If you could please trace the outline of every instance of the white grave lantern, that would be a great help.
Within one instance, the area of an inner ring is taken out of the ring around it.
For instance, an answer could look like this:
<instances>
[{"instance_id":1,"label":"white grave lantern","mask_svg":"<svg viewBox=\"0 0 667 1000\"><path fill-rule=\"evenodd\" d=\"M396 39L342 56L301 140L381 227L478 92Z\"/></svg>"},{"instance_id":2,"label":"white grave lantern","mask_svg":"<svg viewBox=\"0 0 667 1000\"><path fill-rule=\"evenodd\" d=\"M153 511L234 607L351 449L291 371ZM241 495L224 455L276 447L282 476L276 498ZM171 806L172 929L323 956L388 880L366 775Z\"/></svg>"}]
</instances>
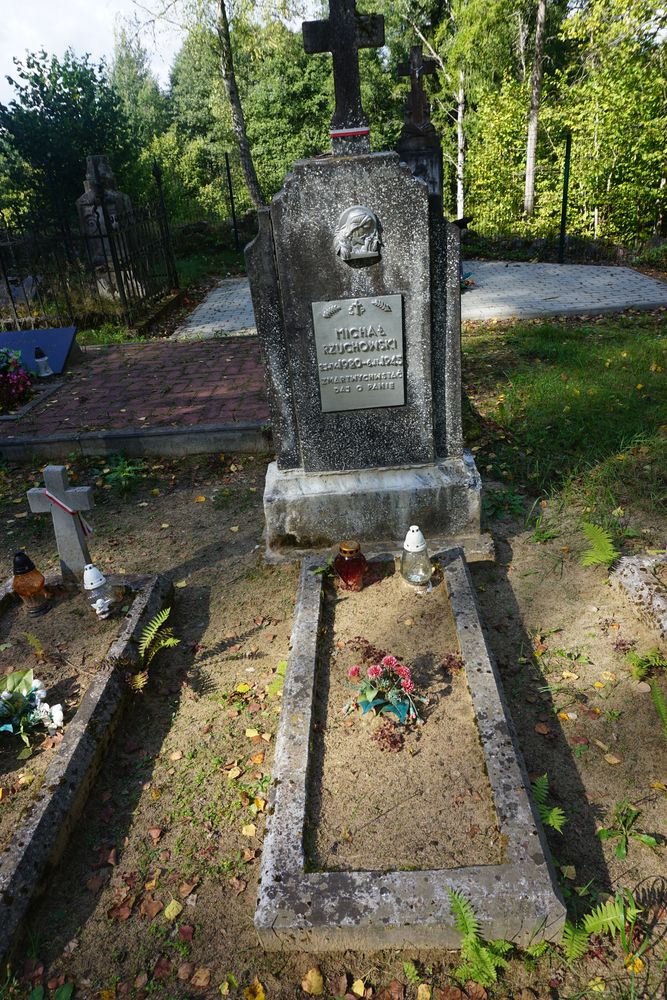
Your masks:
<instances>
[{"instance_id":1,"label":"white grave lantern","mask_svg":"<svg viewBox=\"0 0 667 1000\"><path fill-rule=\"evenodd\" d=\"M414 525L409 528L405 538L401 562L401 574L406 581L414 585L423 586L429 583L432 573L432 567L424 535L418 526Z\"/></svg>"}]
</instances>

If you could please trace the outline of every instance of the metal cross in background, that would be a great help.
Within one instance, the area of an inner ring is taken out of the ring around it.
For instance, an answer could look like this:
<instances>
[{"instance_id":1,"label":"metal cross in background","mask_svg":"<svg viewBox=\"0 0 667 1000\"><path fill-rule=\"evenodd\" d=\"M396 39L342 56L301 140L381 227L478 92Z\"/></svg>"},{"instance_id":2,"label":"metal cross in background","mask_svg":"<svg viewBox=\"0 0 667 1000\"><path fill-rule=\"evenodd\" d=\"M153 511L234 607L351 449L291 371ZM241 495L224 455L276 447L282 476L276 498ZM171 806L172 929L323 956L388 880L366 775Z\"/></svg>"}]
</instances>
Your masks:
<instances>
[{"instance_id":1,"label":"metal cross in background","mask_svg":"<svg viewBox=\"0 0 667 1000\"><path fill-rule=\"evenodd\" d=\"M304 47L307 53L331 52L333 59L335 106L330 132L334 154L370 152L369 134L370 130L361 103L358 51L362 48L371 48L384 46L384 19L382 15L361 15L357 13L355 0L329 0L329 19L325 21L307 21L302 24Z\"/></svg>"},{"instance_id":2,"label":"metal cross in background","mask_svg":"<svg viewBox=\"0 0 667 1000\"><path fill-rule=\"evenodd\" d=\"M63 580L69 583L76 582L80 583L85 565L91 562L86 538L90 531L89 527L80 515L80 511L92 509L93 505L92 487L70 487L65 466L48 465L43 469L45 488L32 488L27 493L30 509L34 512L50 512L52 516Z\"/></svg>"},{"instance_id":3,"label":"metal cross in background","mask_svg":"<svg viewBox=\"0 0 667 1000\"><path fill-rule=\"evenodd\" d=\"M419 128L430 123L430 107L428 99L423 87L423 82L422 78L424 74L434 74L436 70L435 59L424 59L421 45L416 45L411 48L409 62L398 64L398 76L410 76L411 86L411 91L405 106L405 121Z\"/></svg>"}]
</instances>

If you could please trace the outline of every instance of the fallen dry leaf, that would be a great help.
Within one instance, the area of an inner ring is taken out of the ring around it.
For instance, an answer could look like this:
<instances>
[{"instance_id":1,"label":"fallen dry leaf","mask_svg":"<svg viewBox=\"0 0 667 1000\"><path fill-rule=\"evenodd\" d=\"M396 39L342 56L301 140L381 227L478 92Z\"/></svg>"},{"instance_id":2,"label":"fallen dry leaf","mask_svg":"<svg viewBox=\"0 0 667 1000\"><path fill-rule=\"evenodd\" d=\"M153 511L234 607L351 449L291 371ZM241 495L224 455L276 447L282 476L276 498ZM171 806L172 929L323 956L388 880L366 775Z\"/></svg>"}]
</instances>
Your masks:
<instances>
[{"instance_id":1,"label":"fallen dry leaf","mask_svg":"<svg viewBox=\"0 0 667 1000\"><path fill-rule=\"evenodd\" d=\"M177 978L182 982L188 981L192 976L195 970L195 966L194 963L188 962L184 962L179 967L177 971Z\"/></svg>"},{"instance_id":2,"label":"fallen dry leaf","mask_svg":"<svg viewBox=\"0 0 667 1000\"><path fill-rule=\"evenodd\" d=\"M453 986L449 986L442 988L438 988L434 991L433 1000L464 1000L464 995L460 988Z\"/></svg>"},{"instance_id":3,"label":"fallen dry leaf","mask_svg":"<svg viewBox=\"0 0 667 1000\"><path fill-rule=\"evenodd\" d=\"M542 722L538 722L534 727L535 732L541 735L547 735L551 733L551 729L546 723Z\"/></svg>"},{"instance_id":4,"label":"fallen dry leaf","mask_svg":"<svg viewBox=\"0 0 667 1000\"><path fill-rule=\"evenodd\" d=\"M194 926L190 924L183 924L179 926L177 934L179 940L186 942L190 942L193 940L194 932Z\"/></svg>"},{"instance_id":5,"label":"fallen dry leaf","mask_svg":"<svg viewBox=\"0 0 667 1000\"><path fill-rule=\"evenodd\" d=\"M244 880L237 877L230 878L230 885L235 892L237 896L244 892L247 887L247 882Z\"/></svg>"},{"instance_id":6,"label":"fallen dry leaf","mask_svg":"<svg viewBox=\"0 0 667 1000\"><path fill-rule=\"evenodd\" d=\"M134 981L134 987L137 989L143 989L148 982L148 974L145 972L140 972L136 977Z\"/></svg>"},{"instance_id":7,"label":"fallen dry leaf","mask_svg":"<svg viewBox=\"0 0 667 1000\"><path fill-rule=\"evenodd\" d=\"M140 914L152 920L163 910L164 904L160 901L155 899L150 893L146 893L140 904L139 910Z\"/></svg>"},{"instance_id":8,"label":"fallen dry leaf","mask_svg":"<svg viewBox=\"0 0 667 1000\"><path fill-rule=\"evenodd\" d=\"M197 886L199 881L200 880L196 879L190 882L186 882L182 883L179 887L179 894L181 898L185 898L190 895Z\"/></svg>"},{"instance_id":9,"label":"fallen dry leaf","mask_svg":"<svg viewBox=\"0 0 667 1000\"><path fill-rule=\"evenodd\" d=\"M618 765L623 762L623 758L610 753L604 755L604 760L610 765Z\"/></svg>"},{"instance_id":10,"label":"fallen dry leaf","mask_svg":"<svg viewBox=\"0 0 667 1000\"><path fill-rule=\"evenodd\" d=\"M256 834L256 825L251 823L243 826L241 831L243 836L253 838Z\"/></svg>"},{"instance_id":11,"label":"fallen dry leaf","mask_svg":"<svg viewBox=\"0 0 667 1000\"><path fill-rule=\"evenodd\" d=\"M358 997L363 998L365 990L365 986L363 980L359 979L355 979L351 987L351 991L354 996Z\"/></svg>"},{"instance_id":12,"label":"fallen dry leaf","mask_svg":"<svg viewBox=\"0 0 667 1000\"><path fill-rule=\"evenodd\" d=\"M244 1000L265 1000L265 992L261 983L256 976L251 984L243 990L243 994Z\"/></svg>"},{"instance_id":13,"label":"fallen dry leaf","mask_svg":"<svg viewBox=\"0 0 667 1000\"><path fill-rule=\"evenodd\" d=\"M167 980L171 972L172 964L170 960L163 956L158 958L153 970L153 978L156 979Z\"/></svg>"},{"instance_id":14,"label":"fallen dry leaf","mask_svg":"<svg viewBox=\"0 0 667 1000\"><path fill-rule=\"evenodd\" d=\"M194 502L198 503L202 503L206 501L206 497L204 495L200 495L196 497Z\"/></svg>"},{"instance_id":15,"label":"fallen dry leaf","mask_svg":"<svg viewBox=\"0 0 667 1000\"><path fill-rule=\"evenodd\" d=\"M206 988L209 986L211 978L211 970L205 967L199 967L194 973L190 981L190 986L197 988Z\"/></svg>"},{"instance_id":16,"label":"fallen dry leaf","mask_svg":"<svg viewBox=\"0 0 667 1000\"><path fill-rule=\"evenodd\" d=\"M432 1000L432 990L430 984L422 983L418 985L417 991L416 1000Z\"/></svg>"},{"instance_id":17,"label":"fallen dry leaf","mask_svg":"<svg viewBox=\"0 0 667 1000\"><path fill-rule=\"evenodd\" d=\"M465 984L466 996L471 1000L487 1000L488 995L486 989L476 982L470 981Z\"/></svg>"},{"instance_id":18,"label":"fallen dry leaf","mask_svg":"<svg viewBox=\"0 0 667 1000\"><path fill-rule=\"evenodd\" d=\"M301 987L306 994L316 996L323 994L324 990L324 981L319 967L312 967L306 974L302 980Z\"/></svg>"},{"instance_id":19,"label":"fallen dry leaf","mask_svg":"<svg viewBox=\"0 0 667 1000\"><path fill-rule=\"evenodd\" d=\"M161 828L153 827L154 828L149 828L147 832L154 844L158 843L161 837L163 832Z\"/></svg>"},{"instance_id":20,"label":"fallen dry leaf","mask_svg":"<svg viewBox=\"0 0 667 1000\"><path fill-rule=\"evenodd\" d=\"M177 750L172 752L169 757L170 761L175 762L181 760L183 756L183 752L181 750Z\"/></svg>"},{"instance_id":21,"label":"fallen dry leaf","mask_svg":"<svg viewBox=\"0 0 667 1000\"><path fill-rule=\"evenodd\" d=\"M164 916L167 921L172 922L179 916L183 909L183 906L177 900L172 899L165 909L164 912Z\"/></svg>"}]
</instances>

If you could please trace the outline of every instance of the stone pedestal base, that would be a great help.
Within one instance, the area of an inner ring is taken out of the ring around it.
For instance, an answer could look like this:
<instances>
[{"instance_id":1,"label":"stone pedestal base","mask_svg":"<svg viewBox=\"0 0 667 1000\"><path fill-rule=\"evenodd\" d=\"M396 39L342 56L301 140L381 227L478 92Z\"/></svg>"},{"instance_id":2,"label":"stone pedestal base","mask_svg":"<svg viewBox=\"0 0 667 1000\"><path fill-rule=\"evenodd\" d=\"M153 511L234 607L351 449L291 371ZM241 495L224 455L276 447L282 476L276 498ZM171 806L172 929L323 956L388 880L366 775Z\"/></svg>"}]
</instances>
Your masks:
<instances>
[{"instance_id":1,"label":"stone pedestal base","mask_svg":"<svg viewBox=\"0 0 667 1000\"><path fill-rule=\"evenodd\" d=\"M295 558L304 552L329 548L344 538L356 538L366 545L372 542L380 542L399 549L410 524L418 524L428 538L448 539L460 544L480 538L481 480L471 453L465 453L463 457L439 460L432 464L402 468L370 469L357 471L308 474L300 470L279 470L275 462L268 466L264 496L266 554L269 561Z\"/></svg>"}]
</instances>

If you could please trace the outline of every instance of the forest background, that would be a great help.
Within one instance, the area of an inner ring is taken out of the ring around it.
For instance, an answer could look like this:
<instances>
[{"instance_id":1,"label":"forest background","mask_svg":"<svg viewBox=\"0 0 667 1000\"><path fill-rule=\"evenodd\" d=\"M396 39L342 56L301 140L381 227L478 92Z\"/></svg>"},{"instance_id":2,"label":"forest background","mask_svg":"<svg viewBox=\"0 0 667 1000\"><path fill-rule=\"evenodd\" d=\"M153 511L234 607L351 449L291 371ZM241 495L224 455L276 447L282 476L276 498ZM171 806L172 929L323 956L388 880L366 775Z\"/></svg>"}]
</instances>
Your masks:
<instances>
[{"instance_id":1,"label":"forest background","mask_svg":"<svg viewBox=\"0 0 667 1000\"><path fill-rule=\"evenodd\" d=\"M363 104L371 124L373 149L393 149L401 126L408 81L396 71L417 41L436 64L436 73L423 78L444 150L445 210L449 217L473 216L475 230L483 234L549 238L559 231L566 133L573 135L567 232L646 251L664 266L667 231L667 9L645 0L461 0L373 0L358 7L385 15L386 47L360 52ZM165 91L158 86L136 25L119 29L109 66L72 53L33 53L17 63L11 77L16 97L0 109L0 212L6 223L35 210L71 211L82 189L86 154L107 153L122 189L138 200L150 194L154 161L162 165L167 208L174 226L205 220L217 223L230 217L225 177L225 152L230 156L237 211L248 212L259 199L242 167L225 78L225 37L229 40L248 142L262 199L275 194L294 160L327 151L334 92L330 56L305 54L299 25L304 10L253 0L182 0L153 13L180 20L186 30ZM310 5L307 17L326 16L326 4Z\"/></svg>"}]
</instances>

